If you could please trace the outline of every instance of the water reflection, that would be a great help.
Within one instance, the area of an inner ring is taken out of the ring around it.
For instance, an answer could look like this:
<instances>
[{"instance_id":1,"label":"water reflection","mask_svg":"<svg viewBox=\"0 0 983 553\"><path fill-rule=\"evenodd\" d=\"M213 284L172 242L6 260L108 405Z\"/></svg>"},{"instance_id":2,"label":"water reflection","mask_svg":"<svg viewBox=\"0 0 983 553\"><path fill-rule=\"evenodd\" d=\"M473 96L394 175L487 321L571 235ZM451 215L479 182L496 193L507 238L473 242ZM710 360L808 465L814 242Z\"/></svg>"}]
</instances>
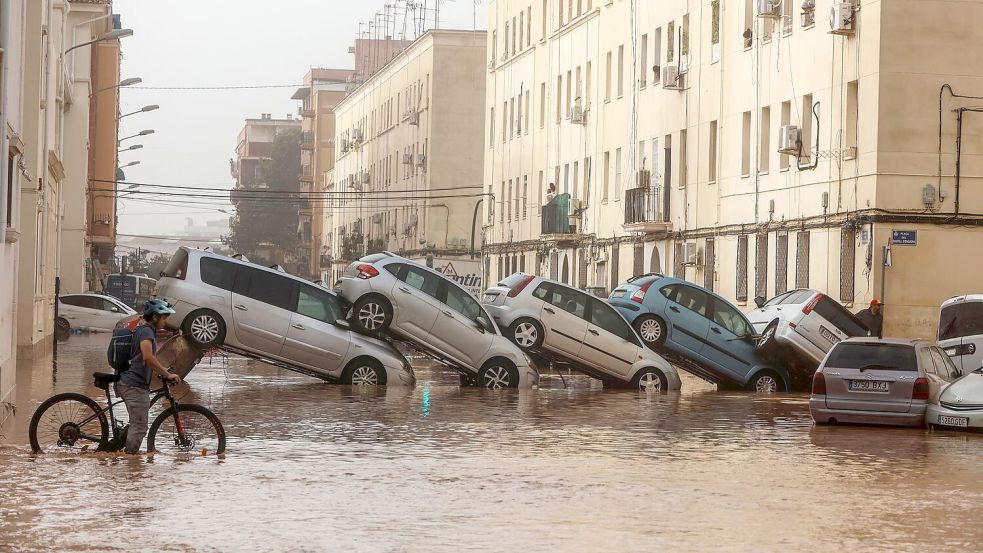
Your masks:
<instances>
[{"instance_id":1,"label":"water reflection","mask_svg":"<svg viewBox=\"0 0 983 553\"><path fill-rule=\"evenodd\" d=\"M82 390L98 398L88 373L101 367L105 340L81 334L60 345L56 373L50 358L19 369L17 396L20 409L0 448L0 549L107 549L105 544L130 543L135 532L156 550L353 550L542 551L763 550L976 551L983 534L971 516L983 501L983 436L855 427L813 427L804 396L719 393L703 382L687 377L682 394L646 395L624 390L602 390L593 381L576 375L545 378L540 390L500 391L460 388L454 373L420 366L417 388L367 389L328 385L250 360L208 358L176 392L180 400L204 404L221 416L229 437L228 456L182 459L105 455L32 457L26 444L26 423L36 404L55 392Z\"/></svg>"}]
</instances>

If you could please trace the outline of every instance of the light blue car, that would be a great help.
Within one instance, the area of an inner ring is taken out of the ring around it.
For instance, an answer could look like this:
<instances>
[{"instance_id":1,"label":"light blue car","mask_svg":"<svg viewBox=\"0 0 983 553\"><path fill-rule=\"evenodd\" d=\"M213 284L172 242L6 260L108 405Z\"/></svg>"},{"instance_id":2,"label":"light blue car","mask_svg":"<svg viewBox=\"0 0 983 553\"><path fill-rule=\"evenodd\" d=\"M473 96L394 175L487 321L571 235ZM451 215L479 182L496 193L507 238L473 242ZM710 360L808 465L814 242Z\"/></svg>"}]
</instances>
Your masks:
<instances>
[{"instance_id":1,"label":"light blue car","mask_svg":"<svg viewBox=\"0 0 983 553\"><path fill-rule=\"evenodd\" d=\"M748 319L731 303L714 293L687 281L656 274L646 274L632 279L613 290L608 300L638 332L646 344L654 350L674 354L687 362L683 367L706 379L719 384L736 385L759 392L788 391L790 380L787 370L760 357L756 350L757 337Z\"/></svg>"}]
</instances>

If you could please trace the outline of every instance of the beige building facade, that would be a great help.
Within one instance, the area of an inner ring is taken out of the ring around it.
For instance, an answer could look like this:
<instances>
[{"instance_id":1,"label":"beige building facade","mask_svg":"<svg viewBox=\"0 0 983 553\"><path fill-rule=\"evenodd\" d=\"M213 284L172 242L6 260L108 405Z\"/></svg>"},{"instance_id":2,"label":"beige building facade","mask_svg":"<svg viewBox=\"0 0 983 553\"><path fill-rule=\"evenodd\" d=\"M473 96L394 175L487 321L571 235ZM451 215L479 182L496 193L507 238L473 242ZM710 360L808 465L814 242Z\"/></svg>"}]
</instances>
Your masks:
<instances>
[{"instance_id":1,"label":"beige building facade","mask_svg":"<svg viewBox=\"0 0 983 553\"><path fill-rule=\"evenodd\" d=\"M476 225L475 206L481 200L483 111L485 84L485 32L432 30L419 37L355 89L336 108L335 167L327 182L332 257L331 270L324 275L333 282L350 262L368 252L389 250L437 264L455 260L462 266L471 262L470 249L473 236L480 241L480 220Z\"/></svg>"},{"instance_id":2,"label":"beige building facade","mask_svg":"<svg viewBox=\"0 0 983 553\"><path fill-rule=\"evenodd\" d=\"M952 259L972 259L981 252L981 196L972 192L981 173L981 129L970 114L983 94L983 64L974 45L983 37L975 22L983 20L983 2L897 1L813 2L584 0L494 0L489 3L484 184L495 200L485 208L486 276L493 280L517 270L536 272L579 286L611 288L634 274L653 271L682 277L708 287L750 310L754 296L770 297L799 286L818 289L856 310L875 297L887 302L885 333L904 336L933 336L942 300L980 289L973 269L951 270ZM888 245L890 267L883 266Z\"/></svg>"}]
</instances>

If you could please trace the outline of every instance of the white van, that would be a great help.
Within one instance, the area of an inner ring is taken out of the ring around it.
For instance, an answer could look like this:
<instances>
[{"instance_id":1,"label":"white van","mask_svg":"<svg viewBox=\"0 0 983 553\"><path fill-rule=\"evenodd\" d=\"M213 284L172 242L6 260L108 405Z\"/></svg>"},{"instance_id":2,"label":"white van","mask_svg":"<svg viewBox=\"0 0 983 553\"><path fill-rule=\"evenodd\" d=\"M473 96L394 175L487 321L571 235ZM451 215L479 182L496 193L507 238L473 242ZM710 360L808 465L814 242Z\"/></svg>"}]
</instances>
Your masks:
<instances>
[{"instance_id":1,"label":"white van","mask_svg":"<svg viewBox=\"0 0 983 553\"><path fill-rule=\"evenodd\" d=\"M967 374L983 366L983 294L968 294L947 299L941 306L938 333L938 345L946 352L963 374Z\"/></svg>"}]
</instances>

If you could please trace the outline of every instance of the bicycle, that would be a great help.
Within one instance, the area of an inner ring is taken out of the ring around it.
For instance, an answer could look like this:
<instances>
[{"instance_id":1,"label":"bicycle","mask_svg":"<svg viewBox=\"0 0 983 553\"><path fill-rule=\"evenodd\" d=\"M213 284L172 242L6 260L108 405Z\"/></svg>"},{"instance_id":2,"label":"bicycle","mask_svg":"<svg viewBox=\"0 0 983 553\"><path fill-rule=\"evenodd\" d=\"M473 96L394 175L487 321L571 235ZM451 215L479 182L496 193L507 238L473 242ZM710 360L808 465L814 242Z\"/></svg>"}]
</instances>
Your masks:
<instances>
[{"instance_id":1,"label":"bicycle","mask_svg":"<svg viewBox=\"0 0 983 553\"><path fill-rule=\"evenodd\" d=\"M124 401L118 398L114 401L110 392L110 385L119 381L121 374L93 372L95 386L105 391L107 407L102 407L93 399L78 393L63 393L50 397L39 406L32 417L29 428L30 443L34 453L53 451L86 452L95 444L95 451L119 451L123 446L122 433L124 426L114 415L113 408ZM178 404L171 393L167 381L159 377L163 384L161 388L151 391L154 395L150 407L163 398L171 405L158 415L151 424L147 436L147 451L183 454L194 452L222 454L226 449L226 437L224 429L217 416L205 407L195 404Z\"/></svg>"}]
</instances>

